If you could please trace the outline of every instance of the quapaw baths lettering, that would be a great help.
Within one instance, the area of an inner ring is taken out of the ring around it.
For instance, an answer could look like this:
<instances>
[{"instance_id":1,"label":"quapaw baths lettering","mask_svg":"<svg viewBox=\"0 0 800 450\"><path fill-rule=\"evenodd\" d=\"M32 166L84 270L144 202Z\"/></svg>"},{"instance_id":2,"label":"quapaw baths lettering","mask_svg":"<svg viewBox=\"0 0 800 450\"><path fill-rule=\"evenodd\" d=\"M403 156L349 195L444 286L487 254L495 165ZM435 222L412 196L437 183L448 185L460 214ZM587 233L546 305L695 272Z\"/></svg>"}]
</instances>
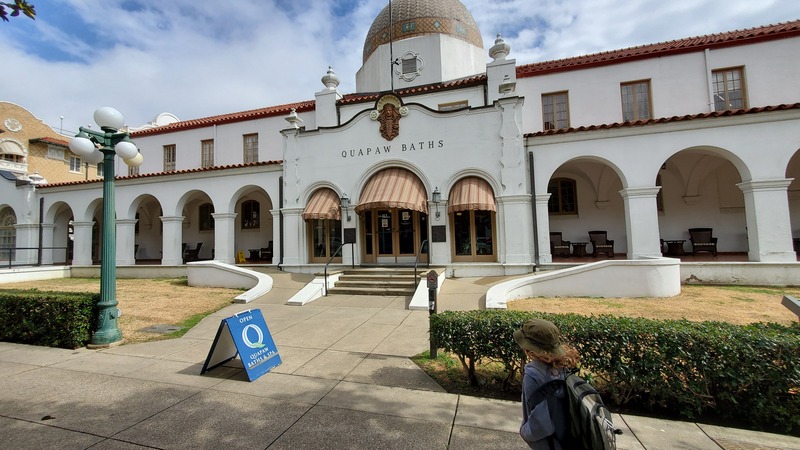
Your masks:
<instances>
[{"instance_id":1,"label":"quapaw baths lettering","mask_svg":"<svg viewBox=\"0 0 800 450\"><path fill-rule=\"evenodd\" d=\"M346 150L341 152L342 158L352 157L373 156L378 155L391 154L392 150L403 152L427 150L444 148L444 140L437 140L421 141L410 143L403 143L398 146L387 145L354 149Z\"/></svg>"}]
</instances>

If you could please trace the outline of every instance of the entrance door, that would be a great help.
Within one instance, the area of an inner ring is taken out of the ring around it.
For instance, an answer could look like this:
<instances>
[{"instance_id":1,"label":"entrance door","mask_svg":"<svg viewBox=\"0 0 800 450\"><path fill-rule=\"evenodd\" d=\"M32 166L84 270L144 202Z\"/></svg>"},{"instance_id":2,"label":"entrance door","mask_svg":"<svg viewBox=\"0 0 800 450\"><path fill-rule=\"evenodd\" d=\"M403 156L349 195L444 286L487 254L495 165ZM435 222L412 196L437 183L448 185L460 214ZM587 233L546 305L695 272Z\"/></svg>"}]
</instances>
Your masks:
<instances>
[{"instance_id":1,"label":"entrance door","mask_svg":"<svg viewBox=\"0 0 800 450\"><path fill-rule=\"evenodd\" d=\"M365 254L363 260L368 263L389 264L414 264L421 241L427 238L427 215L408 209L391 208L366 211L363 216L364 224ZM425 250L420 261L427 262L427 250Z\"/></svg>"}]
</instances>

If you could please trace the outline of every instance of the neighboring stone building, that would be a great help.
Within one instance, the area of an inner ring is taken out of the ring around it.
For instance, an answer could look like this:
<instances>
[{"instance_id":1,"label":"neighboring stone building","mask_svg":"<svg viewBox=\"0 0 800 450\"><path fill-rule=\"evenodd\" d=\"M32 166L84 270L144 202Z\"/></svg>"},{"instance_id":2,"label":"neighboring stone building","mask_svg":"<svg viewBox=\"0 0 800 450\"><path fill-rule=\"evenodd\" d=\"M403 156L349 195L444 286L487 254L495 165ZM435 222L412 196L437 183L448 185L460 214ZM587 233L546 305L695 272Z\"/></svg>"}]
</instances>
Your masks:
<instances>
[{"instance_id":1,"label":"neighboring stone building","mask_svg":"<svg viewBox=\"0 0 800 450\"><path fill-rule=\"evenodd\" d=\"M410 264L418 260L448 267L451 276L520 274L553 261L549 233L558 232L581 248L591 230L605 230L614 241L613 254L633 260L661 257L666 241L689 241L688 228L713 227L719 253L739 253L752 262L796 263L792 237L800 237L800 73L800 21L519 66L501 36L485 51L476 22L459 1L396 0L391 22L388 7L374 21L364 45L364 64L356 77L358 93L341 94L337 76L330 68L313 100L149 127L132 134L145 163L117 181L117 264L132 264L143 258L165 265L181 265L185 247L199 248L199 258L233 262L239 252L255 257L269 247L267 262L292 271L316 272L330 259L340 264L385 265ZM75 264L92 264L93 230L100 217L100 182L50 182L36 191L44 200L45 244L59 246L67 240L67 223L74 223ZM342 243L350 244L342 257L333 254Z\"/></svg>"}]
</instances>

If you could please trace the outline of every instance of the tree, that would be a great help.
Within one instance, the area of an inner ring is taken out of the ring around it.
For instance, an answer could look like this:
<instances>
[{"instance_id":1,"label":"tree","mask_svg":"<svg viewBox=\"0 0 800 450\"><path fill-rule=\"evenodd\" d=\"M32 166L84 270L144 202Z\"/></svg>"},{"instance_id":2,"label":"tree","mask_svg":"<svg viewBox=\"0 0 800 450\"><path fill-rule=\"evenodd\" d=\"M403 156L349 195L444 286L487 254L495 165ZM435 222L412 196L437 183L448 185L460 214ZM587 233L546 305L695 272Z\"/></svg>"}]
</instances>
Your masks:
<instances>
[{"instance_id":1,"label":"tree","mask_svg":"<svg viewBox=\"0 0 800 450\"><path fill-rule=\"evenodd\" d=\"M7 22L9 21L8 16L15 17L19 16L20 12L32 19L35 20L35 15L36 13L33 5L24 0L15 0L14 3L0 2L0 19ZM8 13L7 8L12 12Z\"/></svg>"}]
</instances>

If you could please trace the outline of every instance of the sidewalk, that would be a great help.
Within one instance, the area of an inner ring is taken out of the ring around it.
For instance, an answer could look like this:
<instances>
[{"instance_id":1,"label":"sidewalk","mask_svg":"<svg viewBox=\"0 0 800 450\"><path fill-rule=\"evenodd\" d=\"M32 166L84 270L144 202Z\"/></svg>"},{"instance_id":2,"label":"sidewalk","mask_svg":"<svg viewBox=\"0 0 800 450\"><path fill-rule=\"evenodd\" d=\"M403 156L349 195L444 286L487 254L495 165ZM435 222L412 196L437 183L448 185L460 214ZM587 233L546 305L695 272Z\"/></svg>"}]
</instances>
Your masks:
<instances>
[{"instance_id":1,"label":"sidewalk","mask_svg":"<svg viewBox=\"0 0 800 450\"><path fill-rule=\"evenodd\" d=\"M275 274L273 291L249 305L233 305L204 320L182 338L99 350L68 350L0 343L0 447L12 449L89 449L193 448L296 449L314 448L527 449L517 434L521 411L519 403L447 394L407 357L428 349L427 330L428 312L405 310L405 298L330 296L301 307L282 304L303 285L287 273ZM800 449L800 438L626 415L615 415L614 421L625 433L617 439L619 449ZM238 358L201 376L200 372L222 318L243 310L261 308L284 363L254 382L248 382ZM442 309L470 309L478 306L487 287L467 280L447 280L440 295Z\"/></svg>"}]
</instances>

